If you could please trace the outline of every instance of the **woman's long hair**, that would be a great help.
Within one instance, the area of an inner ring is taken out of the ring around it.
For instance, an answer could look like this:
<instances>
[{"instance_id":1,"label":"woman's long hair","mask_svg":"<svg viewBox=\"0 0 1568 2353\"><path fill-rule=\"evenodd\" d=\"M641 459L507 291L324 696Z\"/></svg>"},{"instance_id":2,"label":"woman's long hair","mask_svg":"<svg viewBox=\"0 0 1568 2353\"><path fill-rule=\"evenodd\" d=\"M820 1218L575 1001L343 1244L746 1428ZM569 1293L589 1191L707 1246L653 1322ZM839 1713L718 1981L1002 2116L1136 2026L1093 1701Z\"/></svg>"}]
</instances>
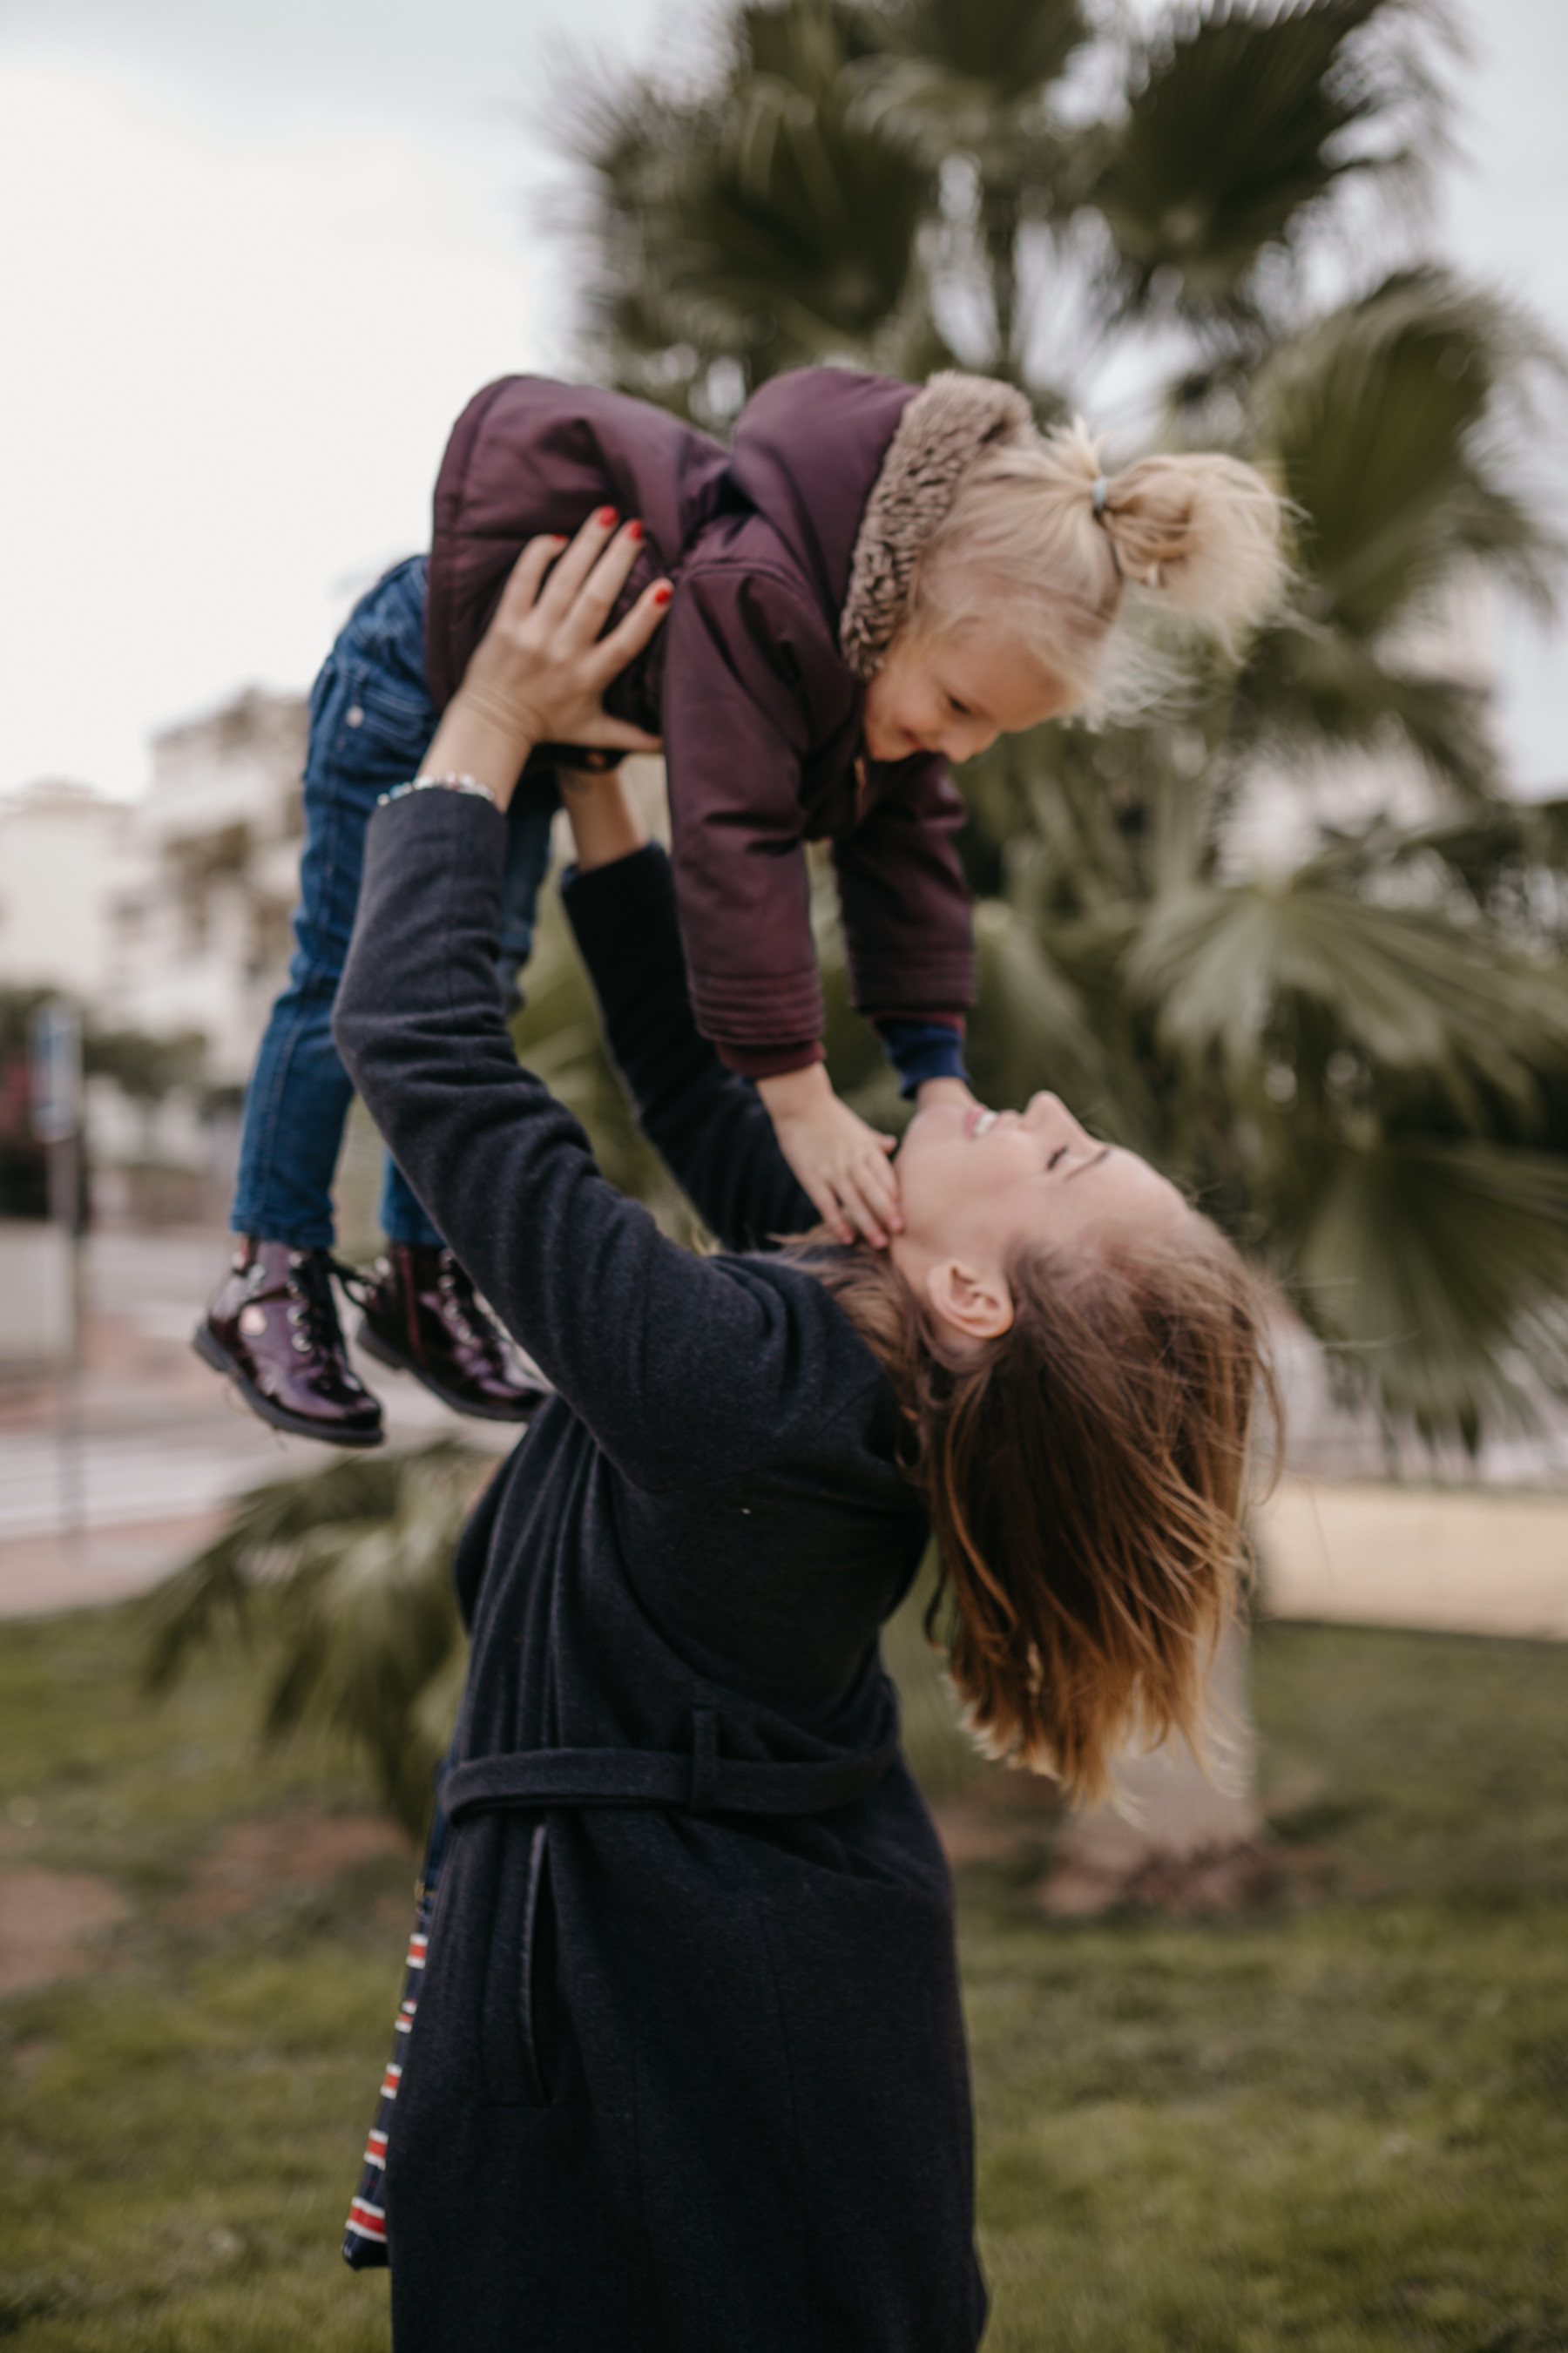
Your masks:
<instances>
[{"instance_id":1,"label":"woman's long hair","mask_svg":"<svg viewBox=\"0 0 1568 2353\"><path fill-rule=\"evenodd\" d=\"M940 1548L943 1581L926 1624L931 1633L944 1603L948 1666L973 1735L988 1754L1058 1778L1074 1799L1106 1795L1116 1753L1182 1732L1200 1754L1204 1688L1215 1647L1237 1605L1247 1557L1243 1527L1249 1440L1260 1396L1279 1417L1262 1286L1229 1243L1196 1212L1174 1230L1099 1254L1024 1250L1008 1269L1016 1317L1007 1333L962 1359L941 1348L910 1292L886 1256L815 1238L797 1246L887 1368L905 1420L904 1466L925 1501Z\"/></svg>"}]
</instances>

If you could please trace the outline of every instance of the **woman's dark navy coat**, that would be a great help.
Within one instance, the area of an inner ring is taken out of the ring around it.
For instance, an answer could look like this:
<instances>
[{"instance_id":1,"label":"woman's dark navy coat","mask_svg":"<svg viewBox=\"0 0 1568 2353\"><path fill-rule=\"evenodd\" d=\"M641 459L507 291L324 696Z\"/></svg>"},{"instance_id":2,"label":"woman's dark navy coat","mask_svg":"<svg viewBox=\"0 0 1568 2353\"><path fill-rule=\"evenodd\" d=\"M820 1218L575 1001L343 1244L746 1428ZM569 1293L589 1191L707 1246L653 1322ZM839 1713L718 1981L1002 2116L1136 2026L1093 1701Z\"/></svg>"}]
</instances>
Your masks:
<instances>
[{"instance_id":1,"label":"woman's dark navy coat","mask_svg":"<svg viewBox=\"0 0 1568 2353\"><path fill-rule=\"evenodd\" d=\"M691 1756L694 1720L716 1729L718 1761L842 1762L873 1755L896 1728L877 1631L912 1578L927 1529L894 1461L898 1420L888 1380L847 1317L807 1270L761 1252L768 1236L810 1220L752 1084L725 1070L692 1027L666 863L655 849L577 880L567 892L616 1052L649 1132L722 1241L752 1255L693 1256L601 1178L578 1124L515 1060L493 987L504 822L480 800L437 791L384 807L372 822L358 925L334 1019L342 1057L396 1157L458 1255L557 1388L492 1485L461 1544L457 1574L474 1642L458 1748L466 1761L563 1749ZM972 2126L947 1872L926 1810L900 1758L860 1799L828 1812L786 1816L574 1804L475 1812L455 1829L391 2137L386 2196L398 2353L553 2348L577 2353L968 2353L981 2337L985 2300L973 2249Z\"/></svg>"}]
</instances>

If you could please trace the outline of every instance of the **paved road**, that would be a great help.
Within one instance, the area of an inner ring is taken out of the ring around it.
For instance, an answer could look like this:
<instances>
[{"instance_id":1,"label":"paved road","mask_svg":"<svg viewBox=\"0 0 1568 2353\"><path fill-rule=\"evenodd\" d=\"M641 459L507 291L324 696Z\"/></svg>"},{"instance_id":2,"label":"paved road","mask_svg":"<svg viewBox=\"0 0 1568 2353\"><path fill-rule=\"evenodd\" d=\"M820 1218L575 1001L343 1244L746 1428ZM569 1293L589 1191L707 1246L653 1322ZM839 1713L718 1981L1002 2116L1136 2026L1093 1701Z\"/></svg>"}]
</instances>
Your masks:
<instances>
[{"instance_id":1,"label":"paved road","mask_svg":"<svg viewBox=\"0 0 1568 2353\"><path fill-rule=\"evenodd\" d=\"M223 1267L227 1244L222 1235L93 1236L89 1249L87 1366L73 1401L38 1386L0 1391L0 1615L106 1599L145 1587L208 1538L229 1498L267 1479L300 1473L340 1458L330 1449L272 1431L259 1422L189 1349L189 1335ZM362 1360L359 1370L384 1402L392 1443L418 1444L447 1433L500 1451L513 1441L507 1429L454 1417L411 1380Z\"/></svg>"},{"instance_id":2,"label":"paved road","mask_svg":"<svg viewBox=\"0 0 1568 2353\"><path fill-rule=\"evenodd\" d=\"M247 1450L196 1443L151 1445L141 1437L66 1437L37 1430L26 1434L0 1435L0 1539L54 1534L74 1520L90 1526L123 1526L204 1514L268 1472Z\"/></svg>"}]
</instances>

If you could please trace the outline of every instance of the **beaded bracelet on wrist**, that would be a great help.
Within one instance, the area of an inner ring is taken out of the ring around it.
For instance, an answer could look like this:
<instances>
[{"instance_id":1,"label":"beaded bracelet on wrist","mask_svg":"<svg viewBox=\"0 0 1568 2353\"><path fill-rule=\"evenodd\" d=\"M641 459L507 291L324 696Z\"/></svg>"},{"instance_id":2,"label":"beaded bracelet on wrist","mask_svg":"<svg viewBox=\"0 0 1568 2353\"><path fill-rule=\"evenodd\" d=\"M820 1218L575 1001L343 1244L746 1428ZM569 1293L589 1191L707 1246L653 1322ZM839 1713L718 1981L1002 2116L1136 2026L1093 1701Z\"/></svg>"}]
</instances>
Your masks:
<instances>
[{"instance_id":1,"label":"beaded bracelet on wrist","mask_svg":"<svg viewBox=\"0 0 1568 2353\"><path fill-rule=\"evenodd\" d=\"M384 806L423 790L437 788L449 789L484 799L499 809L499 803L492 789L473 776L466 774L421 776L394 786L378 797L377 806Z\"/></svg>"}]
</instances>

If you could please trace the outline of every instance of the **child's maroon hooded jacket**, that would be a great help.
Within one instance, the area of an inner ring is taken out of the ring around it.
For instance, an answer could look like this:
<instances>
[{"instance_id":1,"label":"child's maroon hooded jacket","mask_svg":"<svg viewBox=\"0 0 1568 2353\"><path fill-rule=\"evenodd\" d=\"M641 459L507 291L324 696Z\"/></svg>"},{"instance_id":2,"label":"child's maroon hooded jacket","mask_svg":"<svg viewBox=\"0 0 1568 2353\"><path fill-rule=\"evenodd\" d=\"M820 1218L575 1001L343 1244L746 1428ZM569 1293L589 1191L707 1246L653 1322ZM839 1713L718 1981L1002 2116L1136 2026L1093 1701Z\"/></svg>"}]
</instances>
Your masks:
<instances>
[{"instance_id":1,"label":"child's maroon hooded jacket","mask_svg":"<svg viewBox=\"0 0 1568 2353\"><path fill-rule=\"evenodd\" d=\"M872 1017L953 1023L973 998L973 956L968 900L952 843L963 807L939 756L879 765L862 757L863 695L900 622L919 550L949 507L963 470L986 446L1032 431L1022 396L985 379L938 376L927 388L845 370L810 369L770 381L742 412L730 449L650 405L611 392L527 377L504 378L476 396L454 428L437 485L426 625L427 675L438 709L454 693L521 545L542 532L573 533L603 502L643 522L647 542L616 615L661 573L676 583L669 616L646 652L614 682L605 707L665 740L681 925L696 1018L731 1066L756 1078L799 1066L819 1055L823 1002L811 933L803 841L828 838L834 844L854 1003Z\"/></svg>"}]
</instances>

